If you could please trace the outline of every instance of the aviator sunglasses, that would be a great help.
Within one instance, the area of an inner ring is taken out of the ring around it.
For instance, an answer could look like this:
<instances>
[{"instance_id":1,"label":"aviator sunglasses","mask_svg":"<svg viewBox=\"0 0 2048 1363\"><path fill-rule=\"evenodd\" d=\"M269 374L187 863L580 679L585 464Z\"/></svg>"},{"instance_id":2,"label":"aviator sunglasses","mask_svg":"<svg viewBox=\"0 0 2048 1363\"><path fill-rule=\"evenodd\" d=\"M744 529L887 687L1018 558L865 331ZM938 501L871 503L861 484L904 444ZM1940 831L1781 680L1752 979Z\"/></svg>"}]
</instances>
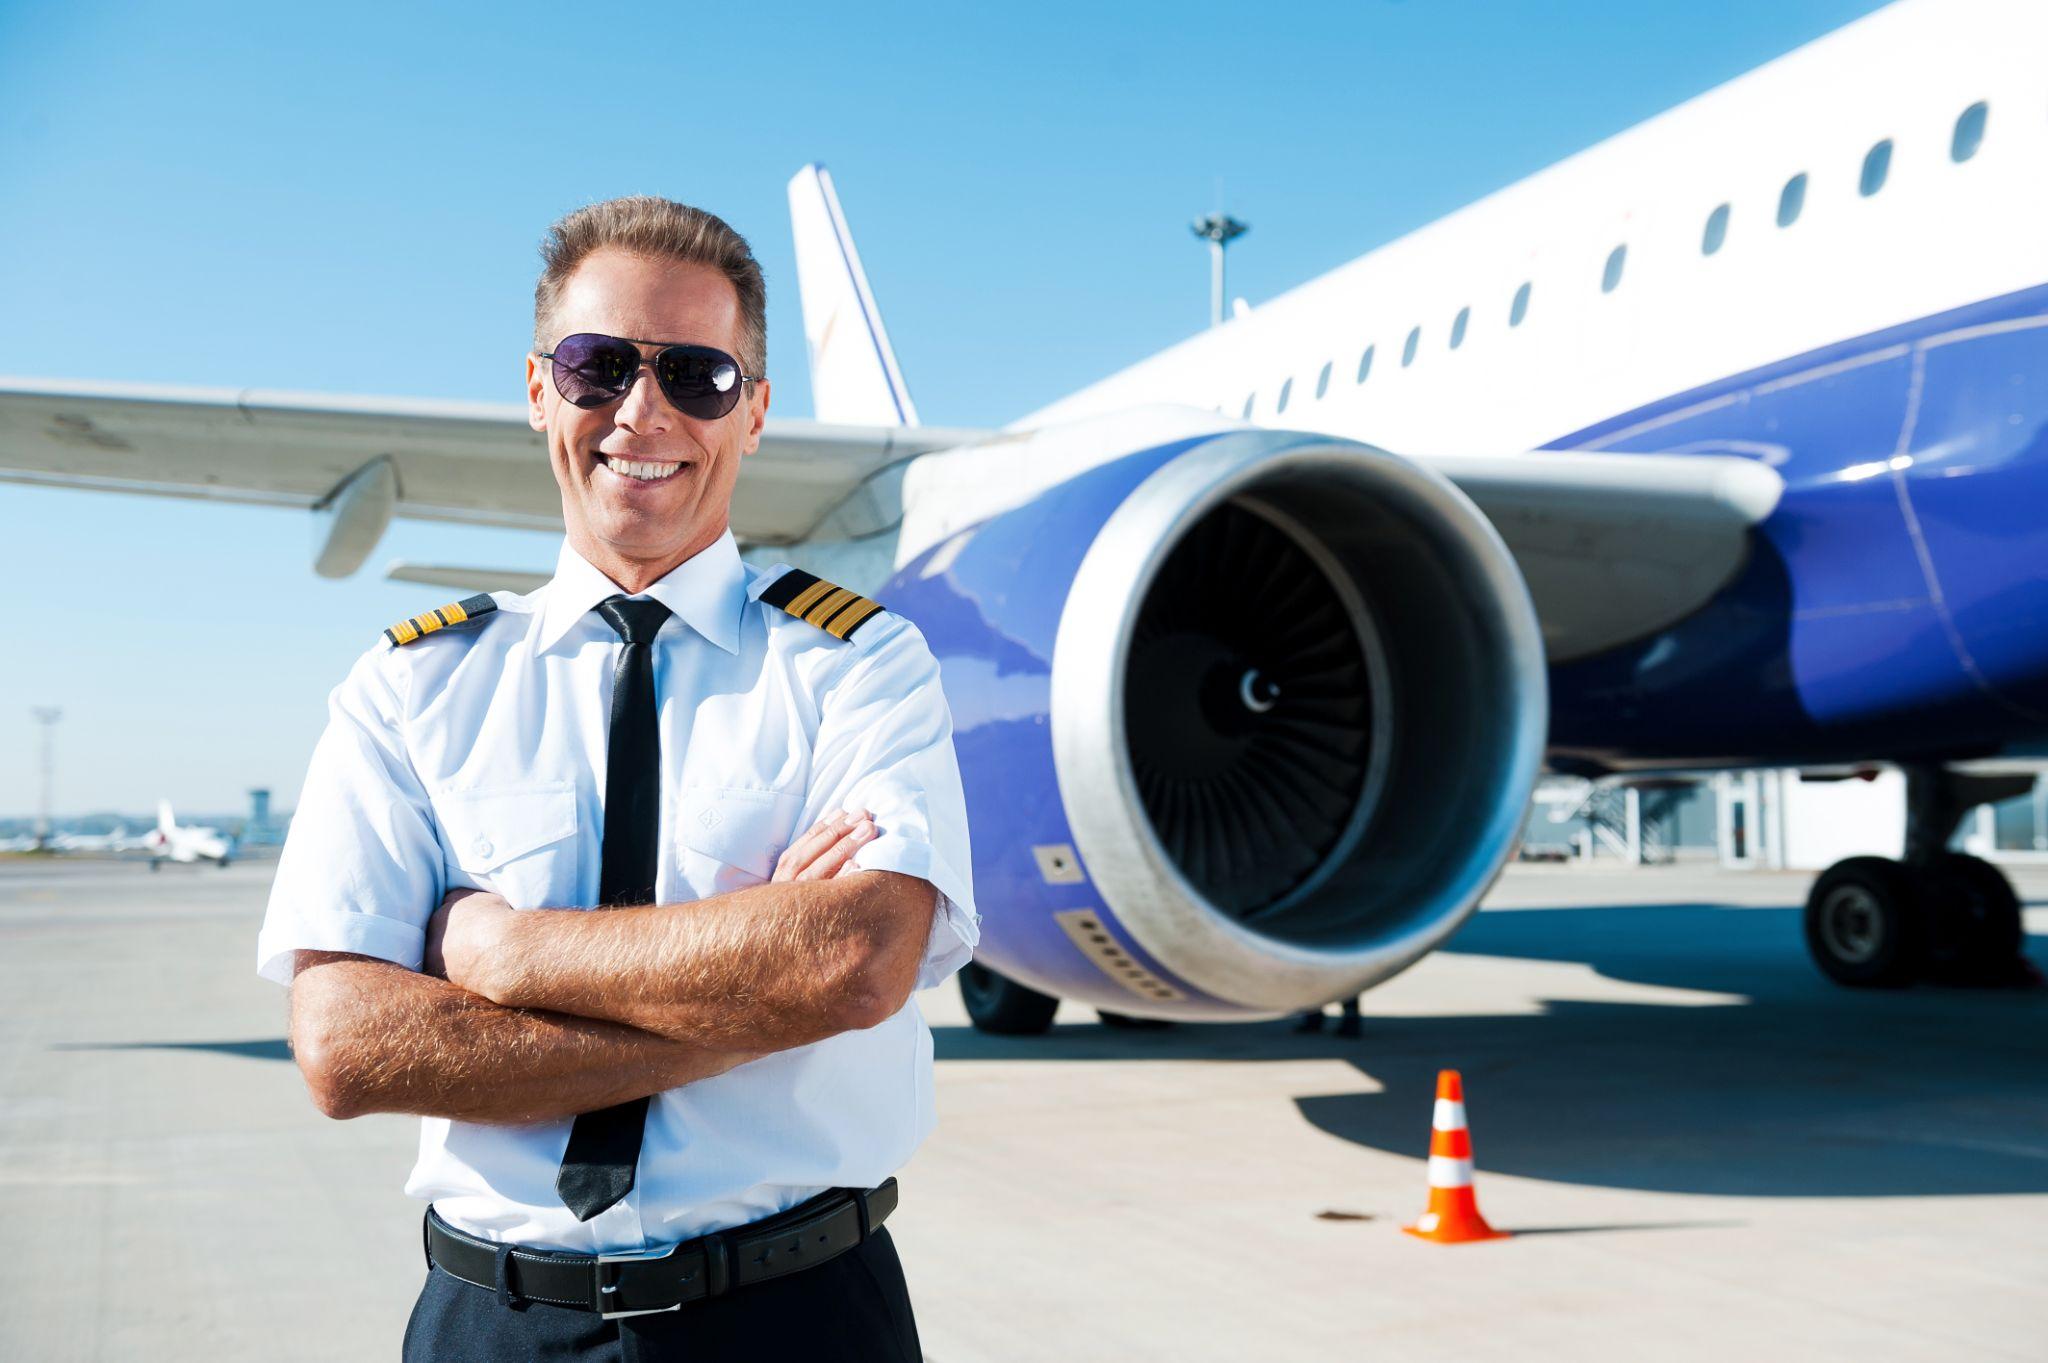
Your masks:
<instances>
[{"instance_id":1,"label":"aviator sunglasses","mask_svg":"<svg viewBox=\"0 0 2048 1363\"><path fill-rule=\"evenodd\" d=\"M763 376L746 376L736 358L711 346L640 341L593 333L576 333L563 338L552 351L540 352L538 357L551 361L551 375L558 394L580 408L591 409L619 400L630 390L644 364L651 364L660 389L672 405L684 415L701 420L719 419L734 410L746 382L759 382ZM651 360L643 360L639 345L661 346Z\"/></svg>"}]
</instances>

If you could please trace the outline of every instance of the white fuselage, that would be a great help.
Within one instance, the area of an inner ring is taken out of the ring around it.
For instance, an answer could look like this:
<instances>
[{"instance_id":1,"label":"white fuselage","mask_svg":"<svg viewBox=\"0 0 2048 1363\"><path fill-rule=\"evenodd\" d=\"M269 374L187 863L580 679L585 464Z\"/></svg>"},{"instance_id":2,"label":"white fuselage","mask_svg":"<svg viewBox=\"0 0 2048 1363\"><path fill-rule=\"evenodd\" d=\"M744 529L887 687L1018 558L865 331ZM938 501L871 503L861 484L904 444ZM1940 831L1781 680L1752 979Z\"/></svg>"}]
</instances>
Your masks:
<instances>
[{"instance_id":1,"label":"white fuselage","mask_svg":"<svg viewBox=\"0 0 2048 1363\"><path fill-rule=\"evenodd\" d=\"M1027 428L1155 402L1201 407L1262 424L1340 434L1425 459L1432 452L1513 452L1542 446L1661 398L1831 343L2048 281L2048 4L2035 0L1902 0L1018 421ZM1987 105L1981 146L1960 164L1950 156L1959 116L1979 101ZM1859 192L1866 156L1889 138L1889 173L1874 195ZM1806 174L1803 209L1788 227L1776 223L1786 183ZM1710 256L1701 250L1710 215L1728 204L1725 242ZM1618 284L1602 288L1615 247L1627 247ZM1513 299L1528 285L1526 316L1510 326ZM1450 346L1455 318L1470 308L1461 344ZM1412 363L1402 363L1408 336L1420 328Z\"/></svg>"}]
</instances>

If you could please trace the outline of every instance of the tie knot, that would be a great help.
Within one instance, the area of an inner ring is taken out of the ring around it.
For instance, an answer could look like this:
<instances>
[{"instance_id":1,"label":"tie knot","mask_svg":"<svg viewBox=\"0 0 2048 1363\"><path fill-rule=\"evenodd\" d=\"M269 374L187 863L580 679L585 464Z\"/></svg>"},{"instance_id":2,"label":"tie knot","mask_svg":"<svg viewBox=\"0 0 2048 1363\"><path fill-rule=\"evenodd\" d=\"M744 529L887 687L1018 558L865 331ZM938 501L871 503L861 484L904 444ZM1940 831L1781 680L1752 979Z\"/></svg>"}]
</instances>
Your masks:
<instances>
[{"instance_id":1,"label":"tie knot","mask_svg":"<svg viewBox=\"0 0 2048 1363\"><path fill-rule=\"evenodd\" d=\"M649 644L671 613L668 607L654 599L632 599L622 595L616 595L601 602L594 608L627 644Z\"/></svg>"}]
</instances>

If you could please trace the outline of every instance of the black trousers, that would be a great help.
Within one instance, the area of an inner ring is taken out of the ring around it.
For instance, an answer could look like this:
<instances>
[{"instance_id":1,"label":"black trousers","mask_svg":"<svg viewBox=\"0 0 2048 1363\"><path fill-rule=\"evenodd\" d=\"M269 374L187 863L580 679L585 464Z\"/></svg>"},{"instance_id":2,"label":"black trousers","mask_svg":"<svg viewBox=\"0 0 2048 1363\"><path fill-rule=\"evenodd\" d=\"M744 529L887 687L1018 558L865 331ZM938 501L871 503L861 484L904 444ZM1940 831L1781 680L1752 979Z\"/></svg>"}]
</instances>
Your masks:
<instances>
[{"instance_id":1,"label":"black trousers","mask_svg":"<svg viewBox=\"0 0 2048 1363\"><path fill-rule=\"evenodd\" d=\"M515 1360L603 1360L607 1363L729 1363L921 1363L922 1356L905 1279L886 1226L856 1247L812 1268L685 1305L678 1311L606 1321L595 1313L546 1304L502 1305L494 1292L432 1267L409 1322L403 1344L404 1363L511 1363Z\"/></svg>"}]
</instances>

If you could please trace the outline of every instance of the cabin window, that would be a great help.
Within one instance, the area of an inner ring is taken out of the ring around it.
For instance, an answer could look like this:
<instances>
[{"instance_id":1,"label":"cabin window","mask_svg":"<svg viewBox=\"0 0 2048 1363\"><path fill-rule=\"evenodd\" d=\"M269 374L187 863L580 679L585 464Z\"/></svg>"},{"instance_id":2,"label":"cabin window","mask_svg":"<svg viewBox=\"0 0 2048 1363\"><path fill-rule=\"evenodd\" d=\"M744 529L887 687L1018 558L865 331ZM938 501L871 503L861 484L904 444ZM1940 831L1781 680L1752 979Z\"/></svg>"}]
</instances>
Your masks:
<instances>
[{"instance_id":1,"label":"cabin window","mask_svg":"<svg viewBox=\"0 0 2048 1363\"><path fill-rule=\"evenodd\" d=\"M1781 191L1776 220L1779 228L1786 228L1794 224L1802 213L1808 178L1807 173L1801 172L1788 180Z\"/></svg>"},{"instance_id":2,"label":"cabin window","mask_svg":"<svg viewBox=\"0 0 2048 1363\"><path fill-rule=\"evenodd\" d=\"M1701 250L1703 255L1710 256L1719 251L1725 242L1730 214L1730 204L1724 203L1714 209L1706 221L1702 239Z\"/></svg>"},{"instance_id":3,"label":"cabin window","mask_svg":"<svg viewBox=\"0 0 2048 1363\"><path fill-rule=\"evenodd\" d=\"M1375 351L1374 345L1368 345L1363 352L1358 365L1356 382L1361 384L1365 382L1371 370Z\"/></svg>"},{"instance_id":4,"label":"cabin window","mask_svg":"<svg viewBox=\"0 0 2048 1363\"><path fill-rule=\"evenodd\" d=\"M1515 293L1511 306L1509 321L1511 327L1519 326L1526 316L1531 294L1531 282L1524 282Z\"/></svg>"},{"instance_id":5,"label":"cabin window","mask_svg":"<svg viewBox=\"0 0 2048 1363\"><path fill-rule=\"evenodd\" d=\"M1625 265L1627 248L1625 244L1615 246L1607 258L1603 273L1601 287L1603 293L1612 293L1621 281Z\"/></svg>"},{"instance_id":6,"label":"cabin window","mask_svg":"<svg viewBox=\"0 0 2048 1363\"><path fill-rule=\"evenodd\" d=\"M1403 348L1402 362L1403 368L1411 365L1418 351L1421 332L1419 325L1410 330Z\"/></svg>"},{"instance_id":7,"label":"cabin window","mask_svg":"<svg viewBox=\"0 0 2048 1363\"><path fill-rule=\"evenodd\" d=\"M1333 368L1333 362L1326 362L1320 370L1315 391L1315 397L1319 400L1324 397L1327 391Z\"/></svg>"},{"instance_id":8,"label":"cabin window","mask_svg":"<svg viewBox=\"0 0 2048 1363\"><path fill-rule=\"evenodd\" d=\"M1276 404L1276 414L1284 412L1287 408L1290 399L1292 386L1292 379L1290 378L1283 382Z\"/></svg>"},{"instance_id":9,"label":"cabin window","mask_svg":"<svg viewBox=\"0 0 2048 1363\"><path fill-rule=\"evenodd\" d=\"M1872 146L1864 158L1859 183L1859 190L1862 196L1869 197L1877 193L1886 182L1893 144L1890 139L1885 139Z\"/></svg>"},{"instance_id":10,"label":"cabin window","mask_svg":"<svg viewBox=\"0 0 2048 1363\"><path fill-rule=\"evenodd\" d=\"M1966 162L1976 154L1983 139L1988 112L1988 103L1980 101L1967 108L1957 119L1952 136L1951 157L1955 163Z\"/></svg>"},{"instance_id":11,"label":"cabin window","mask_svg":"<svg viewBox=\"0 0 2048 1363\"><path fill-rule=\"evenodd\" d=\"M1470 307L1466 306L1457 313L1452 326L1450 340L1450 348L1454 350L1460 347L1464 339L1469 319Z\"/></svg>"}]
</instances>

